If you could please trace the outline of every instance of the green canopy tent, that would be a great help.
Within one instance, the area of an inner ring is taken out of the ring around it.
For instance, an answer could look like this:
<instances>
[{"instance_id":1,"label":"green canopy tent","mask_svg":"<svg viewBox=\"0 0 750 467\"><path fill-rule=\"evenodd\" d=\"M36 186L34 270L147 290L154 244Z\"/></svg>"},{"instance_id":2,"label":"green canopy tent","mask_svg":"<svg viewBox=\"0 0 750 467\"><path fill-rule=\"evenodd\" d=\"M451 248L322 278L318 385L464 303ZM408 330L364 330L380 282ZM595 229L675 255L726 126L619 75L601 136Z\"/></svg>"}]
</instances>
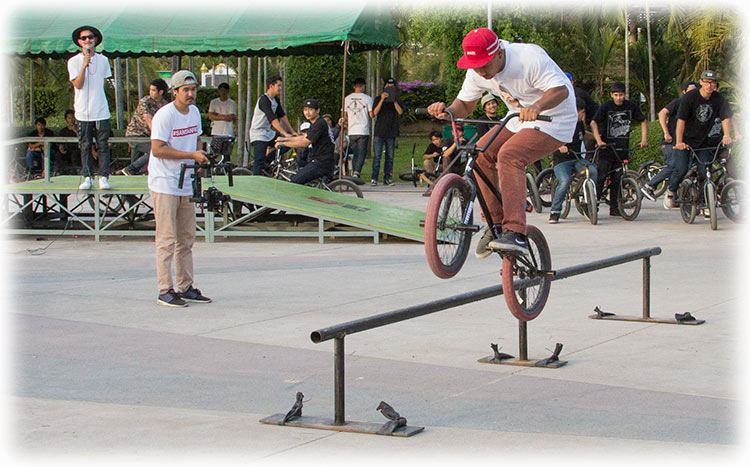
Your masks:
<instances>
[{"instance_id":1,"label":"green canopy tent","mask_svg":"<svg viewBox=\"0 0 750 467\"><path fill-rule=\"evenodd\" d=\"M84 24L94 26L102 32L104 40L96 49L110 58L150 56L188 55L249 57L254 56L327 55L344 54L344 81L346 74L346 53L397 47L400 41L389 9L362 2L352 2L331 8L309 8L302 11L277 6L233 5L231 11L219 11L209 6L200 6L174 13L145 14L142 5L126 6L116 9L91 9L82 14L80 10L65 7L59 11L33 8L15 10L9 15L10 39L6 45L7 54L16 57L67 58L79 52L71 37L73 30ZM118 111L122 107L117 101Z\"/></svg>"}]
</instances>

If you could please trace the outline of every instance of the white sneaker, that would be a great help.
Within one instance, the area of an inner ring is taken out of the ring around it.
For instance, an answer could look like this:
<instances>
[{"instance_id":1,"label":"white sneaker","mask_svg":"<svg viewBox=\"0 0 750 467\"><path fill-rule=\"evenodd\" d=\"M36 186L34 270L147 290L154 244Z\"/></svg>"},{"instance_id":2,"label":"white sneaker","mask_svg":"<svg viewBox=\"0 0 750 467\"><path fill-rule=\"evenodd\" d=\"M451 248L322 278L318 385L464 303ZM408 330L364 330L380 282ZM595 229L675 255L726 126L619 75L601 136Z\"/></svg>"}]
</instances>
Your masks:
<instances>
[{"instance_id":1,"label":"white sneaker","mask_svg":"<svg viewBox=\"0 0 750 467\"><path fill-rule=\"evenodd\" d=\"M91 177L85 177L84 181L79 186L79 190L89 190L91 189L93 184L92 181Z\"/></svg>"},{"instance_id":2,"label":"white sneaker","mask_svg":"<svg viewBox=\"0 0 750 467\"><path fill-rule=\"evenodd\" d=\"M108 178L106 177L99 177L99 189L103 189L106 190L111 188L109 183L108 182Z\"/></svg>"},{"instance_id":3,"label":"white sneaker","mask_svg":"<svg viewBox=\"0 0 750 467\"><path fill-rule=\"evenodd\" d=\"M667 211L668 210L675 206L674 205L673 198L674 200L674 194L671 190L667 190L664 196L664 202L663 200L664 207Z\"/></svg>"}]
</instances>

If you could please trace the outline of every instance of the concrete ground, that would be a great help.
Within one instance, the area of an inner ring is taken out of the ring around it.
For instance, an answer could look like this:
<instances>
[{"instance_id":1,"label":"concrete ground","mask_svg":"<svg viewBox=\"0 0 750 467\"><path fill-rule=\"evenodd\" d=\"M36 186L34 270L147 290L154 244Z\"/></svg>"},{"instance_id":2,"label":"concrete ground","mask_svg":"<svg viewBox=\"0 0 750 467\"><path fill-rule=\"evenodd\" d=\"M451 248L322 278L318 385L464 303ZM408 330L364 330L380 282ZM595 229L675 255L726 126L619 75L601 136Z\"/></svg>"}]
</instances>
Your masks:
<instances>
[{"instance_id":1,"label":"concrete ground","mask_svg":"<svg viewBox=\"0 0 750 467\"><path fill-rule=\"evenodd\" d=\"M559 225L547 225L548 212L529 214L529 222L541 227L550 244L554 267L562 268L658 245L664 252L652 259L651 316L668 319L686 311L707 323L697 326L591 320L594 307L626 316L641 315L642 270L640 261L555 282L545 311L528 325L529 359L547 358L559 341L566 366L556 369L480 364L476 360L491 355L490 343L518 356L518 326L501 296L346 337L346 420L385 423L376 406L383 399L424 432L403 438L265 425L258 420L291 409L297 390L305 394L304 415L333 419L333 342L311 343L312 330L500 283L498 257L479 260L471 255L456 278L441 281L429 271L421 244L389 238L377 245L365 240L233 239L195 245L196 284L214 303L173 309L157 306L153 244L148 238L107 238L98 244L90 238L15 237L1 240L7 262L8 418L6 456L18 463L70 461L179 462L340 463L378 463L403 460L586 463L612 462L730 464L746 460L746 352L747 232L720 215L718 231L711 231L705 219L684 225L678 212L648 201L634 223L609 217L602 208L600 224L593 227L575 211ZM409 184L365 189L367 198L424 210L429 200ZM46 246L43 255L31 250Z\"/></svg>"}]
</instances>

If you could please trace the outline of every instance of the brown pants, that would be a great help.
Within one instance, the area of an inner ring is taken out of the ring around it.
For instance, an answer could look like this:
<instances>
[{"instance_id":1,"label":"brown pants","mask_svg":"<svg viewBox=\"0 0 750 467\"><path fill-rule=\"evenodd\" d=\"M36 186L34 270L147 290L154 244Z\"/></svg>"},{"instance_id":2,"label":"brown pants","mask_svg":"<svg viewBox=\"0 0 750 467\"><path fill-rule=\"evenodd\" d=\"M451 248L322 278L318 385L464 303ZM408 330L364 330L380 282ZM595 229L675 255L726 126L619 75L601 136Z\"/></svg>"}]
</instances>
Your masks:
<instances>
[{"instance_id":1,"label":"brown pants","mask_svg":"<svg viewBox=\"0 0 750 467\"><path fill-rule=\"evenodd\" d=\"M156 223L156 236L155 240L156 252L156 265L159 294L165 294L170 288L177 292L185 292L193 283L193 264L192 249L196 235L195 204L189 201L190 196L177 196L150 191ZM173 259L175 268L175 278L178 289L174 290L171 272Z\"/></svg>"},{"instance_id":2,"label":"brown pants","mask_svg":"<svg viewBox=\"0 0 750 467\"><path fill-rule=\"evenodd\" d=\"M564 144L543 132L533 129L523 129L516 134L504 128L486 151L479 154L476 164L495 186L499 186L502 197L502 205L497 200L490 190L478 176L478 185L487 204L488 213L483 213L485 217L489 214L494 224L502 224L503 231L511 230L526 235L526 180L525 167L553 152ZM477 146L483 146L496 131L490 130L478 141Z\"/></svg>"}]
</instances>

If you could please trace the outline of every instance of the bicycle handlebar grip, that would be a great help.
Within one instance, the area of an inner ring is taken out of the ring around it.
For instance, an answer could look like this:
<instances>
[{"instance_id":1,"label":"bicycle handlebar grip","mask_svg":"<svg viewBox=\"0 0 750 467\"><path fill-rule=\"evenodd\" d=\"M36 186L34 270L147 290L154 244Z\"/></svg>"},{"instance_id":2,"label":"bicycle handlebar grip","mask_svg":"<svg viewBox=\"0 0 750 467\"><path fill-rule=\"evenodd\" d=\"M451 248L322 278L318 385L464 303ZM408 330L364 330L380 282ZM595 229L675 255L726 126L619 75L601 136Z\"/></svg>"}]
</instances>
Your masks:
<instances>
[{"instance_id":1,"label":"bicycle handlebar grip","mask_svg":"<svg viewBox=\"0 0 750 467\"><path fill-rule=\"evenodd\" d=\"M415 112L415 115L420 116L429 116L429 114L427 108L416 108L414 112Z\"/></svg>"},{"instance_id":2,"label":"bicycle handlebar grip","mask_svg":"<svg viewBox=\"0 0 750 467\"><path fill-rule=\"evenodd\" d=\"M537 118L537 120L545 121L546 122L550 122L552 121L552 117L545 115L538 115Z\"/></svg>"}]
</instances>

